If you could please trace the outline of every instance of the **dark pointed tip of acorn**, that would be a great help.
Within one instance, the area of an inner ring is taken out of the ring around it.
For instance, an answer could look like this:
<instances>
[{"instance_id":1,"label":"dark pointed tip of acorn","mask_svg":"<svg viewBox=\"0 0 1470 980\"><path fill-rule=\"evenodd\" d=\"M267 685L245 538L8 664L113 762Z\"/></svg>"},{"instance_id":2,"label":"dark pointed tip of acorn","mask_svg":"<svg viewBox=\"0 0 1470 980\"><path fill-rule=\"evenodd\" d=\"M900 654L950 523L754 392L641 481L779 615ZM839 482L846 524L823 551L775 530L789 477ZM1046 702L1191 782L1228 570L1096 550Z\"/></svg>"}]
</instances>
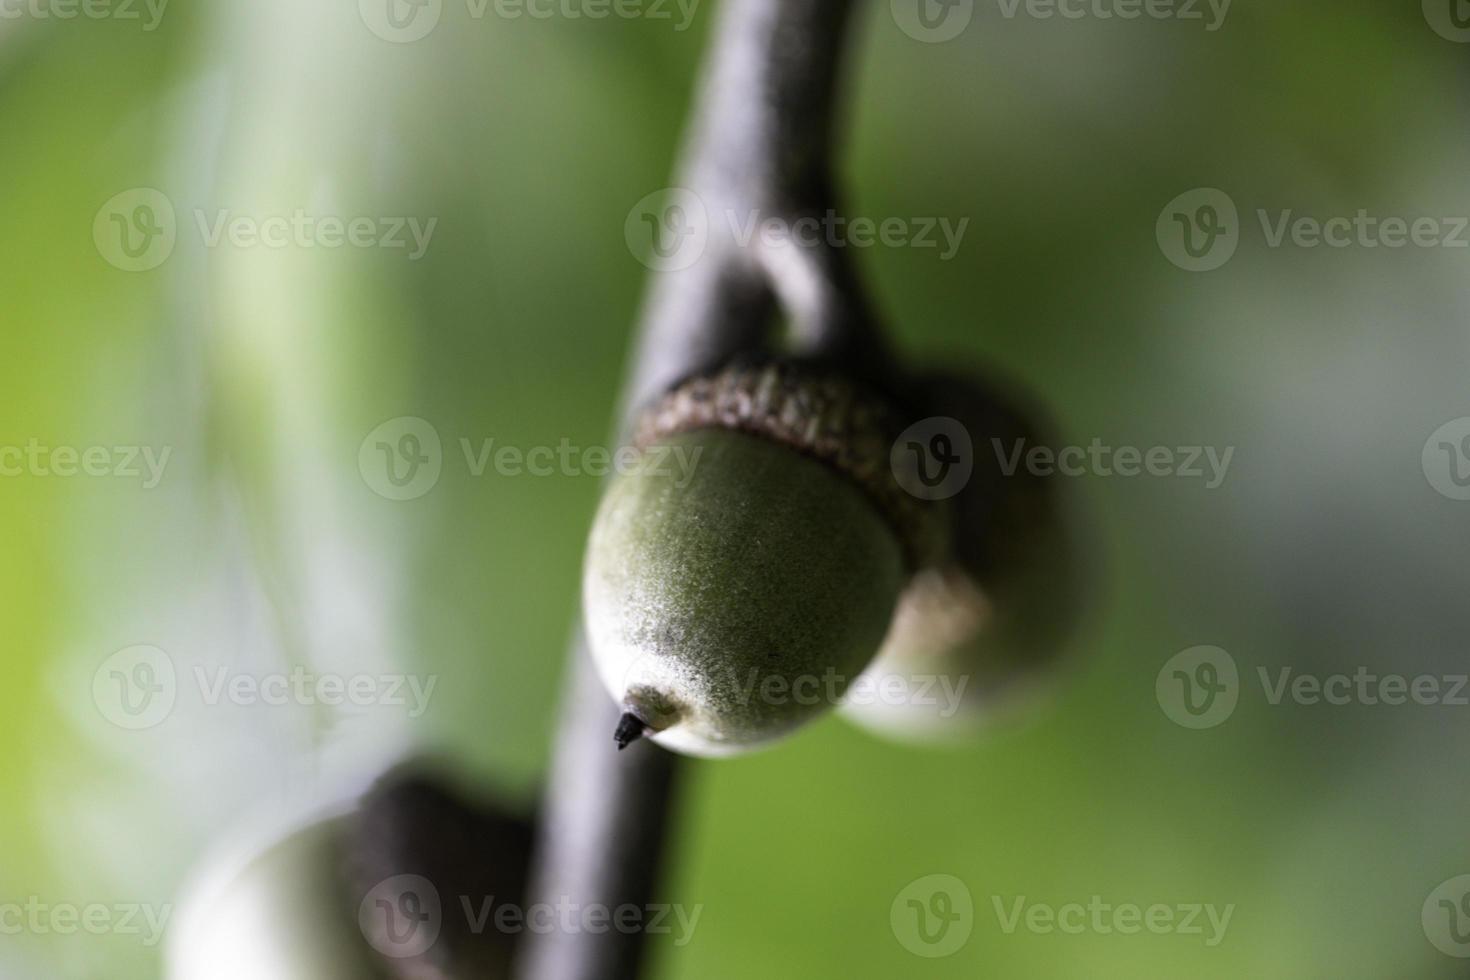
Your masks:
<instances>
[{"instance_id":1,"label":"dark pointed tip of acorn","mask_svg":"<svg viewBox=\"0 0 1470 980\"><path fill-rule=\"evenodd\" d=\"M615 731L614 739L620 752L647 733L649 727L635 715L626 711L621 717Z\"/></svg>"}]
</instances>

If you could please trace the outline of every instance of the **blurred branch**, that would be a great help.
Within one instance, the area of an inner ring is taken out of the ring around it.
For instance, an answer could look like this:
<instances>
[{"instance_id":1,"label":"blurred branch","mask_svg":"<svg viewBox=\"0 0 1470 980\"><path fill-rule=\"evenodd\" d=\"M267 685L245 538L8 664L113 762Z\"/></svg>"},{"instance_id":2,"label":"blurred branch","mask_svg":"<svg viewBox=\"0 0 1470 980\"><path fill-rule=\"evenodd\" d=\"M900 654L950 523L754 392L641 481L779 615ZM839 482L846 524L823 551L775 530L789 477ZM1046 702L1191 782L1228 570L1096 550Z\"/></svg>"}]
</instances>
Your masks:
<instances>
[{"instance_id":1,"label":"blurred branch","mask_svg":"<svg viewBox=\"0 0 1470 980\"><path fill-rule=\"evenodd\" d=\"M691 374L722 362L735 352L759 348L766 343L772 289L792 319L793 340L804 352L881 364L885 349L845 250L828 246L779 249L741 247L729 230L725 215L772 217L786 222L839 209L831 164L841 55L856 2L850 0L725 0L679 177L681 186L696 193L710 215L710 239L704 256L689 269L656 277L643 317L639 352L623 408L624 417L643 402Z\"/></svg>"},{"instance_id":2,"label":"blurred branch","mask_svg":"<svg viewBox=\"0 0 1470 980\"><path fill-rule=\"evenodd\" d=\"M787 219L833 207L830 159L840 56L854 4L851 0L724 0L681 174L682 185L698 194L711 214L755 213ZM580 907L648 906L655 894L672 817L679 759L648 742L617 753L612 737L620 712L596 674L580 634L574 648L529 902L570 902ZM712 221L710 245L702 259L686 270L656 275L643 312L638 349L621 408L622 430L643 402L682 378L766 345L775 291L792 317L794 338L807 352L877 362L881 347L850 269L839 251L802 249L803 255L750 254L717 232L725 223ZM629 980L639 973L644 937L610 930L602 934L557 931L526 935L516 971L521 980Z\"/></svg>"}]
</instances>

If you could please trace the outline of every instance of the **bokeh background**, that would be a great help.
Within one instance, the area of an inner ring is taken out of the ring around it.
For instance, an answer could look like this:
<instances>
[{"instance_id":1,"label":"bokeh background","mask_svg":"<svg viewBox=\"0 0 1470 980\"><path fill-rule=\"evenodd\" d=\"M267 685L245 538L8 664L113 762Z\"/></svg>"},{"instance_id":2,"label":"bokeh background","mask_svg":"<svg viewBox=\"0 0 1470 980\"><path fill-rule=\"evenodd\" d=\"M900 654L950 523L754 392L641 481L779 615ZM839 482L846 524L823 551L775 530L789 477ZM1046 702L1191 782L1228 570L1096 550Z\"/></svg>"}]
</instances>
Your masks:
<instances>
[{"instance_id":1,"label":"bokeh background","mask_svg":"<svg viewBox=\"0 0 1470 980\"><path fill-rule=\"evenodd\" d=\"M1092 527L1097 587L1070 666L1040 710L971 744L941 750L887 743L832 716L771 751L690 769L667 895L704 908L691 942L655 944L658 977L1450 977L1464 966L1432 944L1424 902L1442 882L1470 871L1463 755L1470 705L1270 704L1257 672L1463 675L1470 504L1437 491L1420 453L1439 426L1470 414L1467 261L1462 246L1271 246L1257 215L1469 216L1466 41L1440 5L1235 1L1222 19L1051 17L978 1L958 37L932 44L903 30L904 10L872 2L852 53L844 170L854 215L970 219L959 252L873 246L858 258L903 348L917 358L964 354L1024 380L1078 445L1235 447L1227 480L1082 476L1072 487ZM600 488L590 475L473 476L460 445L603 446L647 273L624 239L629 208L668 183L715 2L661 18L511 17L446 0L434 31L408 44L382 38L354 0L174 0L161 15L58 17L59 3L1 3L0 89L0 445L169 447L163 479L24 474L0 478L0 708L8 751L0 768L0 903L178 905L221 856L271 825L345 798L405 754L431 751L468 780L529 802L546 771L585 535ZM409 673L440 678L427 710L204 702L194 669L256 676L297 667L335 674ZM247 218L289 213L437 219L428 250L210 245L197 222L224 209ZM162 976L167 941L10 928L0 941L0 977ZM1088 903L1234 905L1225 936L1005 931L995 905ZM1240 669L1239 705L1225 722L1199 731L1172 722L1155 695L1155 677L1174 654L1203 643L1226 649ZM408 416L429 421L444 445L441 477L422 497L388 500L363 479L358 449L383 421ZM954 875L974 898L972 934L953 956L916 957L890 928L890 905L907 885L930 874ZM1180 269L1155 234L1161 210L1193 188L1219 188L1238 207L1238 248L1211 272ZM93 691L111 656L141 644L165 650L180 677L174 710L151 728L119 728ZM119 269L92 234L109 200L135 187L161 191L177 214L173 253L155 269Z\"/></svg>"}]
</instances>

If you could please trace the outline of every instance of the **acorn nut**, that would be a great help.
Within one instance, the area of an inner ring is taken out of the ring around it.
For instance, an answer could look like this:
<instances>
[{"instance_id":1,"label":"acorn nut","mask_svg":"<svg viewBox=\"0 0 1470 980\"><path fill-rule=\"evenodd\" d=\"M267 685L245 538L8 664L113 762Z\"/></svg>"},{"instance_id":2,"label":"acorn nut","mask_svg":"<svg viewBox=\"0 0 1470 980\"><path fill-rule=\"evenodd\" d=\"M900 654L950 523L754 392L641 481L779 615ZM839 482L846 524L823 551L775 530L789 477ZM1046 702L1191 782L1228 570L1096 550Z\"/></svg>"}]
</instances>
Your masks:
<instances>
[{"instance_id":1,"label":"acorn nut","mask_svg":"<svg viewBox=\"0 0 1470 980\"><path fill-rule=\"evenodd\" d=\"M973 467L963 487L950 499L954 515L948 560L915 576L906 588L881 651L864 676L859 692L884 692L884 697L854 697L842 707L845 717L881 734L925 741L966 738L987 723L1009 715L1042 688L1082 608L1084 578L1076 526L1057 474L1037 474L1021 464L1021 454L1035 445L1048 445L1049 424L1023 397L993 381L945 371L922 374L915 379L915 400L929 416L960 424L968 435Z\"/></svg>"},{"instance_id":2,"label":"acorn nut","mask_svg":"<svg viewBox=\"0 0 1470 980\"><path fill-rule=\"evenodd\" d=\"M931 509L900 491L886 463L895 415L883 398L831 372L787 362L732 366L676 387L645 412L635 434L639 462L610 482L591 531L584 575L584 612L591 651L603 679L624 712L615 737L620 748L644 734L669 749L698 756L731 755L777 739L828 710L875 655L889 625L901 588L942 538Z\"/></svg>"}]
</instances>

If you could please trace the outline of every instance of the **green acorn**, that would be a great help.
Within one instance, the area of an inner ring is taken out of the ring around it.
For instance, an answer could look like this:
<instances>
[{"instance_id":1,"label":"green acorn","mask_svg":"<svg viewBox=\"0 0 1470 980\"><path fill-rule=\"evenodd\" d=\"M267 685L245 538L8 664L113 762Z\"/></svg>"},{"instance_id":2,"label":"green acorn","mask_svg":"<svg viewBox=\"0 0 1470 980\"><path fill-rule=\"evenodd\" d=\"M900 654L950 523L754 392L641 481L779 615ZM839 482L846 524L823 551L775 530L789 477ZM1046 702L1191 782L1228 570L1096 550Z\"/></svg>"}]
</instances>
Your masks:
<instances>
[{"instance_id":1,"label":"green acorn","mask_svg":"<svg viewBox=\"0 0 1470 980\"><path fill-rule=\"evenodd\" d=\"M637 465L611 480L591 532L584 575L584 611L590 647L603 679L625 712L615 737L620 748L644 734L676 752L710 756L733 754L781 737L832 707L878 651L900 593L913 570L930 560L943 535L934 508L900 490L886 462L897 416L884 398L834 373L790 363L732 367L682 384L645 412L636 434Z\"/></svg>"},{"instance_id":2,"label":"green acorn","mask_svg":"<svg viewBox=\"0 0 1470 980\"><path fill-rule=\"evenodd\" d=\"M914 402L928 418L957 428L947 445L964 442L964 478L950 499L954 514L948 559L914 577L906 588L882 649L843 709L844 716L883 734L926 740L967 737L987 723L1010 714L1044 686L1083 607L1084 579L1077 529L1060 475L1034 473L1021 463L1027 448L1052 445L1049 424L1027 399L990 380L948 372L932 372L916 377Z\"/></svg>"}]
</instances>

